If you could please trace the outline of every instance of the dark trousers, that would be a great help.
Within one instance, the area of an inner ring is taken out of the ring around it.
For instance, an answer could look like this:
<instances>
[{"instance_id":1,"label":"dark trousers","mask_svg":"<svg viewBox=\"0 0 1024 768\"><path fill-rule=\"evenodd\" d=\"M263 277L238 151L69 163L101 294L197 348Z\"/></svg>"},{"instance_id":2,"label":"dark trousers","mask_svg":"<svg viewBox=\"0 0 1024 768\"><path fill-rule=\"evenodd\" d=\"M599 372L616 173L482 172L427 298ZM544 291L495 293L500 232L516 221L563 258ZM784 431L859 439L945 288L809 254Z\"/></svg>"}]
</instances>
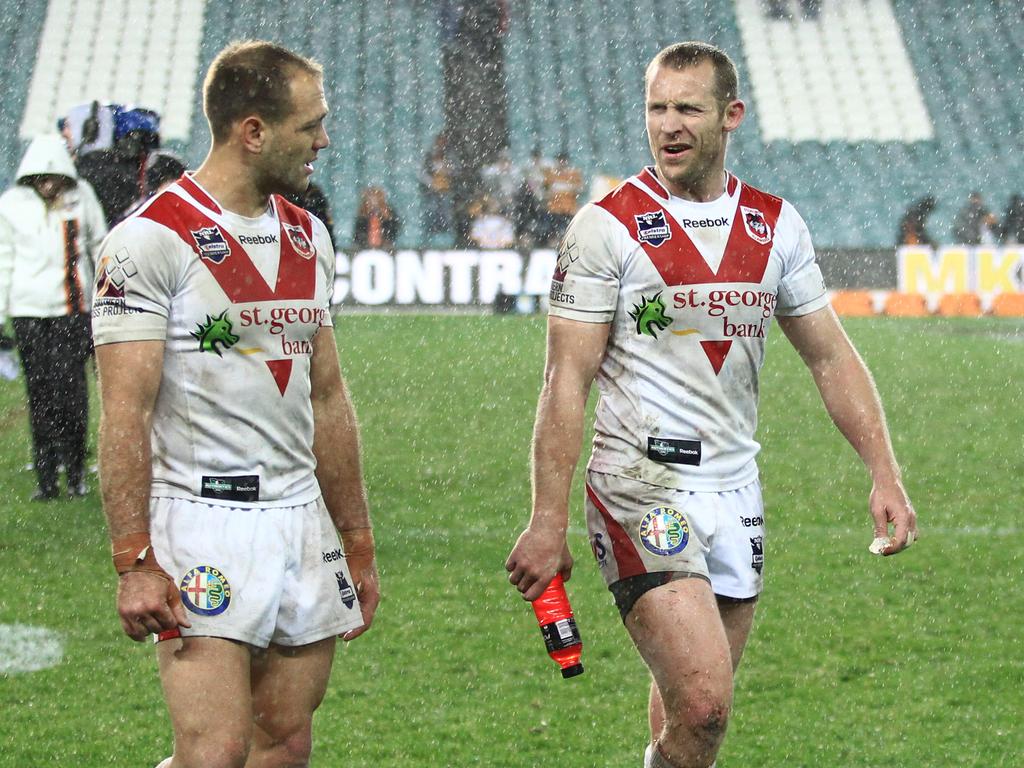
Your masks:
<instances>
[{"instance_id":1,"label":"dark trousers","mask_svg":"<svg viewBox=\"0 0 1024 768\"><path fill-rule=\"evenodd\" d=\"M49 318L14 318L13 322L18 350L26 379L35 466L40 489L56 489L59 464L66 467L69 485L82 481L86 452L88 413L88 395L85 365L91 346L89 316L81 314Z\"/></svg>"}]
</instances>

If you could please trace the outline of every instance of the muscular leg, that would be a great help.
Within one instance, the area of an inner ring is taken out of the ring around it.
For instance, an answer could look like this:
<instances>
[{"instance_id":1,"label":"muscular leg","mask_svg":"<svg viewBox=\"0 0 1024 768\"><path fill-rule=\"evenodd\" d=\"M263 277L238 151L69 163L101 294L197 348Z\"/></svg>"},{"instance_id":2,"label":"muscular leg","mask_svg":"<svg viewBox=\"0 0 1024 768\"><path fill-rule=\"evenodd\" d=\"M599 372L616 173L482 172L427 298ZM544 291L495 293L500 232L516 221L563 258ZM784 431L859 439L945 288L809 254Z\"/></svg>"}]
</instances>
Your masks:
<instances>
[{"instance_id":1,"label":"muscular leg","mask_svg":"<svg viewBox=\"0 0 1024 768\"><path fill-rule=\"evenodd\" d=\"M248 646L223 639L207 637L188 637L161 642L156 646L161 678L174 732L174 753L170 768L243 768L252 738L252 697L250 683L250 651Z\"/></svg>"},{"instance_id":2,"label":"muscular leg","mask_svg":"<svg viewBox=\"0 0 1024 768\"><path fill-rule=\"evenodd\" d=\"M738 669L752 626L757 601L742 602L718 601L719 611L729 645L732 663L733 673ZM664 725L664 708L656 682L652 680L650 692L649 711L652 743L656 740Z\"/></svg>"},{"instance_id":3,"label":"muscular leg","mask_svg":"<svg viewBox=\"0 0 1024 768\"><path fill-rule=\"evenodd\" d=\"M332 637L306 646L292 647L272 645L254 660L252 678L254 733L246 768L306 768L312 747L311 726L313 713L323 699L330 674L336 640Z\"/></svg>"},{"instance_id":4,"label":"muscular leg","mask_svg":"<svg viewBox=\"0 0 1024 768\"><path fill-rule=\"evenodd\" d=\"M724 735L732 699L732 679L733 665L729 639L710 585L700 578L689 578L671 582L647 592L637 600L624 623L653 677L662 701L662 726L656 736L657 747L677 768L706 768L712 764Z\"/></svg>"}]
</instances>

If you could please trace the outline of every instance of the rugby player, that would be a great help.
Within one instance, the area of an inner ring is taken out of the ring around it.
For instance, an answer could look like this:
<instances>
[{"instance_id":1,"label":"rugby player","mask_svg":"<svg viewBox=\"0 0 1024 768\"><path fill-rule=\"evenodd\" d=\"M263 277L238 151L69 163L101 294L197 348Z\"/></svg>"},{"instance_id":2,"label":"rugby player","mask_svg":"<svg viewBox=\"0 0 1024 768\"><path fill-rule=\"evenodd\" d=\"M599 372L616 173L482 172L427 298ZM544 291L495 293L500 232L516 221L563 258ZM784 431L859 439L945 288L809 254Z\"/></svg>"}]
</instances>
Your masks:
<instances>
[{"instance_id":1,"label":"rugby player","mask_svg":"<svg viewBox=\"0 0 1024 768\"><path fill-rule=\"evenodd\" d=\"M265 768L307 765L311 748L311 718L325 694L337 636L349 641L369 629L379 598L374 545L361 471L357 421L340 369L330 313L335 255L324 223L283 198L306 190L318 153L329 145L321 66L273 43L250 41L229 45L212 62L204 84L204 105L213 144L201 167L158 194L112 232L101 251L93 316L102 403L100 452L102 493L119 581L117 605L123 630L135 641L155 633L160 674L174 732L174 752L162 768Z\"/></svg>"},{"instance_id":2,"label":"rugby player","mask_svg":"<svg viewBox=\"0 0 1024 768\"><path fill-rule=\"evenodd\" d=\"M873 380L833 313L805 224L789 202L746 184L725 169L727 140L745 118L735 66L723 50L691 41L669 46L652 59L645 76L646 127L654 163L575 216L561 243L551 293L546 369L534 432L532 517L506 562L510 580L528 601L536 598L557 572L568 578L573 563L566 541L570 484L579 455L587 396L595 378L600 390L593 449L587 471L585 504L592 549L627 629L652 675L649 709L651 739L643 761L648 768L704 768L714 764L731 710L733 677L750 632L765 565L765 518L755 456L758 379L767 333L773 316L809 368L830 416L863 460L873 481L869 504L876 539L884 537L884 555L899 553L916 539L916 516L906 495Z\"/></svg>"}]
</instances>

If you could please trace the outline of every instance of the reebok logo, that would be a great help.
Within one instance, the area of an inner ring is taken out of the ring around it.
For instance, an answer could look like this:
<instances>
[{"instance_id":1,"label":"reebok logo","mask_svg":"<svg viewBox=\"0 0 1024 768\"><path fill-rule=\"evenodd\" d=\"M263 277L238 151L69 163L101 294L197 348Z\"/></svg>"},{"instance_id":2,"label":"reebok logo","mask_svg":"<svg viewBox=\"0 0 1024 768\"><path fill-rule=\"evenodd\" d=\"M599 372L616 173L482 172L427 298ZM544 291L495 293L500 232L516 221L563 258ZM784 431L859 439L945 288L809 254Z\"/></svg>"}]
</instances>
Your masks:
<instances>
[{"instance_id":1,"label":"reebok logo","mask_svg":"<svg viewBox=\"0 0 1024 768\"><path fill-rule=\"evenodd\" d=\"M728 220L725 216L720 218L696 219L690 219L684 218L680 220L680 224L686 228L706 228L724 226L728 226Z\"/></svg>"},{"instance_id":2,"label":"reebok logo","mask_svg":"<svg viewBox=\"0 0 1024 768\"><path fill-rule=\"evenodd\" d=\"M266 236L262 235L253 236L239 235L237 239L242 245L259 245L274 244L278 242L278 237L275 235Z\"/></svg>"}]
</instances>

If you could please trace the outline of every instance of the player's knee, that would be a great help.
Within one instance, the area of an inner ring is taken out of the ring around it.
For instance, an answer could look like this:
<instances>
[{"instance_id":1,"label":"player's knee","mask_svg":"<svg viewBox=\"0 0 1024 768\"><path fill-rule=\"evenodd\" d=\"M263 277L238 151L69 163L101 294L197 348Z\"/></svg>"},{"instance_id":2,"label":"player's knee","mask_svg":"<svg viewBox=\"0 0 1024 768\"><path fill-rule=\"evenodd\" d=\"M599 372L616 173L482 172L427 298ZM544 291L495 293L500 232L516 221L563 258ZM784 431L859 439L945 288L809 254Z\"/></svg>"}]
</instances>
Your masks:
<instances>
[{"instance_id":1,"label":"player's knee","mask_svg":"<svg viewBox=\"0 0 1024 768\"><path fill-rule=\"evenodd\" d=\"M280 743L281 764L282 768L304 768L308 765L312 749L311 729L307 727L286 736Z\"/></svg>"},{"instance_id":2,"label":"player's knee","mask_svg":"<svg viewBox=\"0 0 1024 768\"><path fill-rule=\"evenodd\" d=\"M307 723L288 729L273 728L269 730L264 725L260 727L257 743L257 748L264 754L264 760L278 768L305 768L308 764L312 749L311 723Z\"/></svg>"},{"instance_id":3,"label":"player's knee","mask_svg":"<svg viewBox=\"0 0 1024 768\"><path fill-rule=\"evenodd\" d=\"M687 745L687 752L708 756L712 760L725 735L730 712L730 705L727 698L710 695L691 697L681 703L669 716L666 725L666 735L669 741Z\"/></svg>"},{"instance_id":4,"label":"player's knee","mask_svg":"<svg viewBox=\"0 0 1024 768\"><path fill-rule=\"evenodd\" d=\"M250 749L250 739L245 735L216 734L218 735L201 736L175 742L174 767L179 768L244 768Z\"/></svg>"}]
</instances>

